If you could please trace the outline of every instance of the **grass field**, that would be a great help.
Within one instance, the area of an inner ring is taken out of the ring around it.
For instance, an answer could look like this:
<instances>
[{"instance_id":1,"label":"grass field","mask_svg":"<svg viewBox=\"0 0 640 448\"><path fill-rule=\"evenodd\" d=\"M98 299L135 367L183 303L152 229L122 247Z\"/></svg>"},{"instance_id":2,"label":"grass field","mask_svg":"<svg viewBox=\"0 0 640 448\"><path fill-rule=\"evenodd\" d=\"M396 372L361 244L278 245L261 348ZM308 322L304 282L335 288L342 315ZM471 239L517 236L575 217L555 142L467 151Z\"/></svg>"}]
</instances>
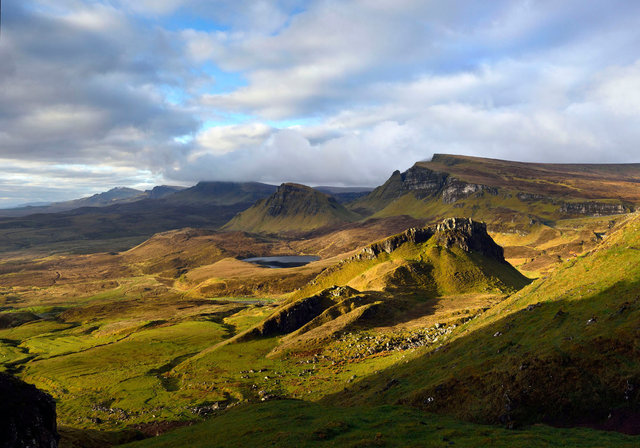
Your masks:
<instances>
[{"instance_id":1,"label":"grass field","mask_svg":"<svg viewBox=\"0 0 640 448\"><path fill-rule=\"evenodd\" d=\"M0 264L0 367L54 395L65 447L108 446L194 424L136 446L246 446L250 443L283 446L449 446L451 441L458 446L633 446L634 438L582 429L562 429L528 424L544 421L575 423L576 414L623 407L624 388L640 379L637 326L640 231L639 217L633 215L625 225L621 216L614 227L608 218L586 218L552 227L537 223L526 232L497 233L505 245L552 253L559 247L572 248L576 240L600 230L607 234L592 253L560 258L557 270L530 283L513 268L458 249L445 249L434 242L406 245L368 260L352 258L368 234L367 245L416 220L371 221L301 240L283 240L240 233L220 234L190 229L163 233L125 253L12 258ZM300 332L243 339L236 337L262 323L277 310L334 285L349 285L365 292L332 305ZM322 247L323 260L300 268L272 270L237 261L234 257L264 253L312 253ZM500 423L525 427L514 432L460 421ZM208 293L205 287L221 281L228 285L220 294ZM522 255L523 266L532 263L528 254ZM293 426L284 417L299 418Z\"/></svg>"},{"instance_id":2,"label":"grass field","mask_svg":"<svg viewBox=\"0 0 640 448\"><path fill-rule=\"evenodd\" d=\"M480 446L533 448L552 447L637 447L637 439L633 437L584 429L559 429L542 426L537 426L519 430L512 430L466 423L400 406L358 407L345 408L324 406L307 402L285 400L239 407L206 422L174 431L162 436L124 446L131 448L198 448L208 446L224 448L242 448L250 446L305 447L337 447L352 448L375 447L443 447L450 446L476 448Z\"/></svg>"}]
</instances>

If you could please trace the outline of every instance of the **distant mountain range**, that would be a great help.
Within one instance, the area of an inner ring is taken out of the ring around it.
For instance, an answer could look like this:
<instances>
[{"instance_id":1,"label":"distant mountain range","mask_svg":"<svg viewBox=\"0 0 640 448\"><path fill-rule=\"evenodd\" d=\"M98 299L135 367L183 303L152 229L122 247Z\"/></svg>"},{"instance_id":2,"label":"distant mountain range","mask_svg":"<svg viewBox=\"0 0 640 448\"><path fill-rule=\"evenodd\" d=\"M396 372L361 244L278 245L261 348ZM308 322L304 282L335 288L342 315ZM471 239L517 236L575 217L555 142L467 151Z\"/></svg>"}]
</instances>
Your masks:
<instances>
[{"instance_id":1,"label":"distant mountain range","mask_svg":"<svg viewBox=\"0 0 640 448\"><path fill-rule=\"evenodd\" d=\"M535 164L462 156L436 154L429 162L419 162L405 172L395 171L384 184L374 189L324 186L313 188L297 184L272 185L255 182L201 182L190 188L159 186L147 191L124 188L117 188L86 198L36 207L0 210L0 238L0 251L37 247L60 248L64 250L95 250L106 247L121 249L137 243L157 232L187 227L233 230L267 234L294 233L303 234L372 218L407 216L430 223L452 216L467 217L486 222L490 231L511 232L529 231L533 225L553 226L556 221L573 218L621 215L634 210L640 203L640 164L607 165L575 164ZM560 257L572 252L567 242ZM586 241L583 234L574 242Z\"/></svg>"},{"instance_id":2,"label":"distant mountain range","mask_svg":"<svg viewBox=\"0 0 640 448\"><path fill-rule=\"evenodd\" d=\"M162 185L164 186L157 186L150 190L143 191L125 187L119 187L113 188L105 192L92 195L88 197L67 201L44 204L32 204L14 208L4 209L0 209L0 217L19 217L39 213L57 213L85 207L103 207L111 205L137 201L144 199L158 199L177 192L183 189L183 187Z\"/></svg>"}]
</instances>

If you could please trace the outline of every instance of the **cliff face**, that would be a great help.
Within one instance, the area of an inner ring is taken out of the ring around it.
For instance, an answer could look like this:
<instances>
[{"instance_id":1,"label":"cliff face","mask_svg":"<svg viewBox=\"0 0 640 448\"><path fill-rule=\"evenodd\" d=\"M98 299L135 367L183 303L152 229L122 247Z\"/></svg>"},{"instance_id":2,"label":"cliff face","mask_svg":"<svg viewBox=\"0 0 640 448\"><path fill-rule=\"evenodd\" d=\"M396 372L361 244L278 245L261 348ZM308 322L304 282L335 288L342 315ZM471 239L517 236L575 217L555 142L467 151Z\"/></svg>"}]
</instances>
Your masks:
<instances>
[{"instance_id":1,"label":"cliff face","mask_svg":"<svg viewBox=\"0 0 640 448\"><path fill-rule=\"evenodd\" d=\"M449 218L437 225L435 236L440 244L448 248L454 246L456 246L467 252L475 252L480 253L485 256L506 263L503 248L500 246L488 235L485 223L475 221L465 218Z\"/></svg>"},{"instance_id":2,"label":"cliff face","mask_svg":"<svg viewBox=\"0 0 640 448\"><path fill-rule=\"evenodd\" d=\"M57 448L59 437L57 432L55 403L52 397L33 386L5 374L0 374L0 448Z\"/></svg>"},{"instance_id":3,"label":"cliff face","mask_svg":"<svg viewBox=\"0 0 640 448\"><path fill-rule=\"evenodd\" d=\"M426 241L434 237L438 243L447 248L458 247L467 252L476 252L501 262L505 262L503 249L491 238L487 232L486 224L465 218L447 218L434 228L412 228L400 234L393 236L364 248L352 258L359 259L372 259L382 252L391 253L403 244L408 242L418 244Z\"/></svg>"},{"instance_id":4,"label":"cliff face","mask_svg":"<svg viewBox=\"0 0 640 448\"><path fill-rule=\"evenodd\" d=\"M594 201L586 202L563 203L560 209L561 213L572 215L601 216L604 216L629 213L634 211L632 207L626 206L622 204L596 202Z\"/></svg>"},{"instance_id":5,"label":"cliff face","mask_svg":"<svg viewBox=\"0 0 640 448\"><path fill-rule=\"evenodd\" d=\"M352 207L356 210L361 209L370 212L382 208L392 201L408 193L413 193L418 199L439 198L446 204L450 204L474 195L480 196L486 193L493 195L498 195L498 189L490 186L466 182L458 179L445 172L439 172L419 165L415 165L404 172L395 171L385 184L373 190L370 194L355 202Z\"/></svg>"},{"instance_id":6,"label":"cliff face","mask_svg":"<svg viewBox=\"0 0 640 448\"><path fill-rule=\"evenodd\" d=\"M498 190L492 187L460 181L446 173L436 172L424 167L416 165L401 174L402 184L402 189L406 191L414 191L418 197L422 198L440 196L443 202L449 204L468 197L475 194L487 192L493 195L498 195Z\"/></svg>"},{"instance_id":7,"label":"cliff face","mask_svg":"<svg viewBox=\"0 0 640 448\"><path fill-rule=\"evenodd\" d=\"M402 185L403 190L412 191L416 191L419 197L425 197L434 196L442 190L448 177L448 174L435 172L425 168L417 166L414 166L402 174L401 173Z\"/></svg>"}]
</instances>

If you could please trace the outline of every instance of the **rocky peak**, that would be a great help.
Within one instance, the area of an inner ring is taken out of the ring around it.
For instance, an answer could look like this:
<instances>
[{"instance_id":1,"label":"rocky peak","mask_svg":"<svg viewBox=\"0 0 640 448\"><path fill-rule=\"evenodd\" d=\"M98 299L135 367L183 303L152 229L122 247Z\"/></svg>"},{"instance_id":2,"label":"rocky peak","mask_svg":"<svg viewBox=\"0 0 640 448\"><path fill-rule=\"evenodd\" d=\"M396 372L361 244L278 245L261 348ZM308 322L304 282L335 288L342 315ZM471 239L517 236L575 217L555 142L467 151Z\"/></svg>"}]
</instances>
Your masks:
<instances>
[{"instance_id":1,"label":"rocky peak","mask_svg":"<svg viewBox=\"0 0 640 448\"><path fill-rule=\"evenodd\" d=\"M448 218L436 226L435 236L440 244L448 248L456 246L467 252L477 252L502 262L505 262L503 249L487 234L486 224L482 222L478 222L468 218Z\"/></svg>"},{"instance_id":2,"label":"rocky peak","mask_svg":"<svg viewBox=\"0 0 640 448\"><path fill-rule=\"evenodd\" d=\"M364 248L352 258L357 259L372 259L384 252L391 253L403 244L409 242L415 244L419 244L427 241L433 237L437 238L438 243L447 248L456 246L467 252L476 252L501 262L505 262L503 249L487 234L486 224L466 218L449 218L436 225L435 230L431 227L421 228L411 228L402 233L390 237Z\"/></svg>"},{"instance_id":3,"label":"rocky peak","mask_svg":"<svg viewBox=\"0 0 640 448\"><path fill-rule=\"evenodd\" d=\"M59 437L57 431L55 402L52 397L39 390L34 386L30 385L8 375L0 373L0 418L0 448L57 448Z\"/></svg>"}]
</instances>

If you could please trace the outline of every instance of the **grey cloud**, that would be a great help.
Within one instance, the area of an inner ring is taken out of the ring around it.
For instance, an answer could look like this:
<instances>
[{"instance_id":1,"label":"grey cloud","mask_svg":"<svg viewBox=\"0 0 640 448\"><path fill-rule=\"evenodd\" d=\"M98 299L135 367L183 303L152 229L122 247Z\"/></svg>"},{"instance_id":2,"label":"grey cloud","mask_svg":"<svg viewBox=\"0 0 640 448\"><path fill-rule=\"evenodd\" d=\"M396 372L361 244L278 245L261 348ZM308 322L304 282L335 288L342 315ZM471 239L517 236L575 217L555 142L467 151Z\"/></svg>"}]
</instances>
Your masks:
<instances>
[{"instance_id":1,"label":"grey cloud","mask_svg":"<svg viewBox=\"0 0 640 448\"><path fill-rule=\"evenodd\" d=\"M158 30L144 35L118 10L99 4L86 5L69 15L50 15L34 10L28 3L21 6L14 4L4 10L3 42L0 46L0 57L11 68L0 71L0 110L0 147L0 157L16 157L55 161L64 160L79 163L100 160L111 160L118 164L130 164L145 146L164 143L176 136L194 132L200 124L191 111L166 103L161 88L170 88L188 76L187 67L179 67L180 54L172 47L168 33Z\"/></svg>"},{"instance_id":2,"label":"grey cloud","mask_svg":"<svg viewBox=\"0 0 640 448\"><path fill-rule=\"evenodd\" d=\"M33 193L42 196L48 179L75 180L79 189L95 189L109 180L139 184L147 182L195 182L202 179L285 181L322 184L377 185L395 169L404 169L438 151L536 161L638 161L640 69L640 3L618 0L607 2L520 0L426 2L419 0L225 1L183 0L139 1L28 0L5 4L0 55L0 158L1 196L31 176ZM210 93L205 87L217 81L201 66L205 63L244 77L246 85L226 93ZM172 14L180 14L182 27L191 18L198 18L196 29L176 29ZM74 170L51 168L57 164L74 164ZM200 127L205 120L219 121L219 126ZM216 25L213 31L201 31L202 23Z\"/></svg>"}]
</instances>

